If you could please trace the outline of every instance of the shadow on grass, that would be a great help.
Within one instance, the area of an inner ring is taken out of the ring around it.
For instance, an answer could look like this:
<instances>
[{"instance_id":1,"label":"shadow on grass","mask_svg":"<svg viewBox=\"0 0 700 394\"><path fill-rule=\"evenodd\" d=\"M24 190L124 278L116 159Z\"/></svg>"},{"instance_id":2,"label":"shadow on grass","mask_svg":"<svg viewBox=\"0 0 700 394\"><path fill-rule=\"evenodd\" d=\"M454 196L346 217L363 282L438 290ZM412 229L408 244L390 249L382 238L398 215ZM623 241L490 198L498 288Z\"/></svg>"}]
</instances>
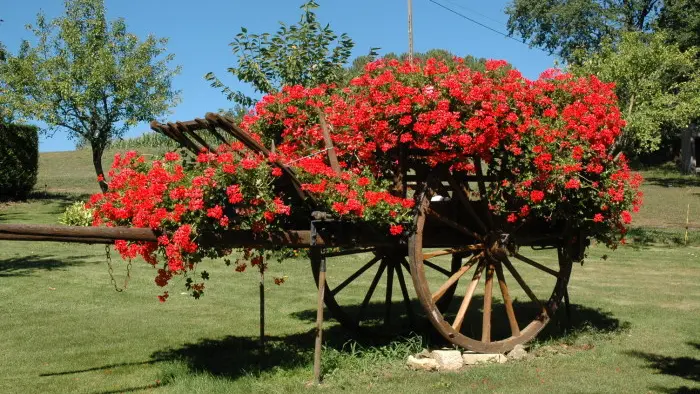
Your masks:
<instances>
[{"instance_id":1,"label":"shadow on grass","mask_svg":"<svg viewBox=\"0 0 700 394\"><path fill-rule=\"evenodd\" d=\"M354 337L364 341L381 338L394 338L414 332L422 333L426 345L431 347L448 346L452 345L438 334L426 317L419 301L412 300L411 307L415 317L412 322L407 316L404 304L400 302L392 303L391 310L402 315L390 321L389 325L385 327L383 317L385 313L384 303L370 303L363 314L369 318L360 324L360 330L348 332ZM587 333L612 334L623 332L630 328L630 322L622 322L609 312L596 308L591 308L581 305L571 304L570 309L571 315L567 316L565 308L561 306L550 323L546 325L534 341L538 342L551 341L573 341L579 336ZM461 330L464 335L477 339L481 339L482 325L483 296L473 296ZM511 336L510 327L504 303L497 299L493 299L491 323L491 340L505 339ZM533 302L520 302L514 299L513 306L521 329L537 318L540 311L539 306ZM452 324L463 298L455 296L442 316ZM316 310L310 309L291 314L295 318L310 322L316 320ZM361 309L361 305L349 305L342 308L342 312L349 316L357 316ZM332 313L325 312L327 319L333 319Z\"/></svg>"},{"instance_id":2,"label":"shadow on grass","mask_svg":"<svg viewBox=\"0 0 700 394\"><path fill-rule=\"evenodd\" d=\"M162 384L152 384L154 385L149 385L136 387L132 387L124 389L119 389L115 390L105 391L96 392L95 394L109 394L128 393L135 392L150 391L155 388L157 388L163 386Z\"/></svg>"},{"instance_id":3,"label":"shadow on grass","mask_svg":"<svg viewBox=\"0 0 700 394\"><path fill-rule=\"evenodd\" d=\"M648 367L657 371L657 373L679 377L688 380L697 384L700 380L700 359L693 357L679 357L665 356L643 352L634 351L626 353L634 357L643 359L648 363ZM675 388L652 387L652 389L657 391L676 394L691 393L700 393L700 388L693 388L686 386ZM687 344L700 351L700 343L695 343L691 342Z\"/></svg>"},{"instance_id":4,"label":"shadow on grass","mask_svg":"<svg viewBox=\"0 0 700 394\"><path fill-rule=\"evenodd\" d=\"M645 183L658 186L667 187L700 187L700 176L693 176L691 175L685 176L678 175L673 177L656 177L652 176L644 179Z\"/></svg>"},{"instance_id":5,"label":"shadow on grass","mask_svg":"<svg viewBox=\"0 0 700 394\"><path fill-rule=\"evenodd\" d=\"M53 215L57 215L63 213L67 207L77 201L86 201L90 196L90 194L80 193L62 193L34 191L29 195L28 199L21 201L0 201L0 208L19 205L23 204L38 203L45 205L54 204L55 206L51 211L42 213ZM31 218L32 212L26 212L23 210L18 210L15 212L0 212L0 222L6 222L25 221L29 218Z\"/></svg>"},{"instance_id":6,"label":"shadow on grass","mask_svg":"<svg viewBox=\"0 0 700 394\"><path fill-rule=\"evenodd\" d=\"M66 200L71 202L78 200L85 200L90 197L90 193L66 192L57 192L37 191L33 191L29 196L28 200L32 201L51 200Z\"/></svg>"},{"instance_id":7,"label":"shadow on grass","mask_svg":"<svg viewBox=\"0 0 700 394\"><path fill-rule=\"evenodd\" d=\"M98 367L95 367L77 370L64 371L60 372L40 374L39 376L43 377L52 376L57 376L81 373L96 371L113 369L122 367L135 366L148 365L157 363L163 361L158 359L153 359L147 361L135 362L119 363L106 365Z\"/></svg>"},{"instance_id":8,"label":"shadow on grass","mask_svg":"<svg viewBox=\"0 0 700 394\"><path fill-rule=\"evenodd\" d=\"M309 381L312 377L313 351L315 336L315 329L307 332L281 336L265 336L265 350L261 351L259 336L229 336L218 339L204 339L194 343L188 343L176 348L163 349L152 354L151 359L146 361L111 364L96 367L42 374L41 377L70 375L132 366L149 365L164 362L173 362L185 365L185 372L177 366L163 366L161 375L154 385L135 387L98 392L102 394L125 392L132 392L165 386L184 375L201 373L218 377L233 380L246 376L259 376L267 372L278 370L290 370L302 368L309 373ZM328 368L327 363L333 364L329 353L347 352L346 347L350 339L346 330L337 325L328 325L324 330L324 369ZM387 345L389 342L372 341L377 346Z\"/></svg>"},{"instance_id":9,"label":"shadow on grass","mask_svg":"<svg viewBox=\"0 0 700 394\"><path fill-rule=\"evenodd\" d=\"M258 376L264 372L278 370L309 369L313 362L314 329L307 332L283 336L267 336L265 343L265 352L261 351L259 338L254 336L246 337L230 336L220 339L205 339L176 348L162 350L151 355L152 362L171 361L183 363L191 373L203 373L230 379L236 379L248 375ZM356 357L358 348L381 354L395 354L395 358L403 358L410 354L423 346L433 348L447 345L446 341L438 336L426 320L418 318L418 324L406 329L407 317L403 316L396 320L395 328L402 327L388 335L384 326L385 335L362 335L327 321L324 328L324 369L330 361L326 358L332 353L332 357ZM592 332L616 333L627 329L629 323L622 323L608 312L572 304L571 326L564 326L554 322L546 327L538 340L547 341L552 340L567 341L575 339L578 334ZM505 315L502 305L494 304L493 324L495 328L494 335L510 335L507 320L502 321L496 316L501 312ZM309 321L315 320L316 310L306 310L292 314L298 318ZM516 305L517 310L526 317L528 308L534 316L539 309L529 303ZM384 309L383 303L370 304L366 313L370 315ZM178 377L180 372L166 373L161 384L166 385ZM421 339L411 332L424 333ZM399 311L400 303L391 306ZM403 342L411 343L407 346L397 345ZM353 306L347 313L360 306ZM459 304L459 298L452 301ZM480 301L475 297L475 304ZM482 325L479 318L478 326ZM406 339L412 337L417 340Z\"/></svg>"},{"instance_id":10,"label":"shadow on grass","mask_svg":"<svg viewBox=\"0 0 700 394\"><path fill-rule=\"evenodd\" d=\"M218 339L206 339L155 352L148 361L108 365L77 370L57 372L41 376L66 375L101 370L166 362L176 362L174 367L165 367L156 385L121 389L102 393L130 392L168 385L187 374L205 374L232 380L247 376L260 376L270 371L303 369L308 372L310 381L315 333L313 329L306 332L280 336L266 336L265 341L265 350L261 351L260 342L258 336L229 336ZM333 369L367 353L372 360L371 364L376 364L377 358L388 360L404 359L407 355L418 351L423 347L435 348L445 343L435 339L434 331L421 337L410 333L405 337L406 330L392 335L370 336L359 335L327 320L323 334L325 348L323 361L324 371L330 373ZM572 304L571 326L563 329L557 324L550 324L542 334L542 340L571 338L573 332L604 332L613 333L626 329L628 323L622 323L608 312ZM293 315L304 320L315 320L316 310L306 310ZM525 315L528 308L533 314L538 309L528 303L517 304L517 310ZM383 303L369 304L367 314L384 311ZM494 326L504 323L496 318L496 312L504 312L494 303ZM408 322L404 315L397 322ZM399 312L399 303L391 306ZM424 330L428 328L422 320ZM475 297L475 306L479 300ZM461 299L454 299L455 304ZM505 330L509 329L506 321ZM184 370L176 365L184 366Z\"/></svg>"},{"instance_id":11,"label":"shadow on grass","mask_svg":"<svg viewBox=\"0 0 700 394\"><path fill-rule=\"evenodd\" d=\"M236 379L243 376L253 375L257 376L264 372L278 369L289 370L299 368L309 368L313 362L313 351L315 335L315 329L307 332L283 336L265 336L265 350L261 351L259 337L247 337L229 336L222 339L205 339L195 343L186 344L179 348L160 351L153 354L152 359L162 361L178 361L187 365L189 371L196 373L205 373L230 379ZM336 325L323 328L324 347L339 350L343 348L350 338L345 330ZM166 376L162 380L165 385L172 377Z\"/></svg>"},{"instance_id":12,"label":"shadow on grass","mask_svg":"<svg viewBox=\"0 0 700 394\"><path fill-rule=\"evenodd\" d=\"M692 228L688 233L688 239L686 243L685 234L683 230L678 230L674 231L669 229L638 227L628 229L627 238L632 241L628 246L637 249L654 246L671 246L669 247L685 246L700 245L700 232Z\"/></svg>"},{"instance_id":13,"label":"shadow on grass","mask_svg":"<svg viewBox=\"0 0 700 394\"><path fill-rule=\"evenodd\" d=\"M108 370L123 367L138 366L154 364L165 360L154 359L146 361L111 364L98 367L89 368L78 370L74 370L52 373L40 374L39 377L47 377L67 375L78 374L88 372ZM136 387L132 387L114 390L96 392L96 394L111 394L131 392L138 392L155 388L162 386L161 382L156 382L155 384Z\"/></svg>"},{"instance_id":14,"label":"shadow on grass","mask_svg":"<svg viewBox=\"0 0 700 394\"><path fill-rule=\"evenodd\" d=\"M5 277L27 276L38 270L52 271L57 270L64 270L68 267L84 263L86 259L94 257L85 255L81 256L62 256L60 260L51 255L32 255L2 259L0 259L0 278Z\"/></svg>"}]
</instances>

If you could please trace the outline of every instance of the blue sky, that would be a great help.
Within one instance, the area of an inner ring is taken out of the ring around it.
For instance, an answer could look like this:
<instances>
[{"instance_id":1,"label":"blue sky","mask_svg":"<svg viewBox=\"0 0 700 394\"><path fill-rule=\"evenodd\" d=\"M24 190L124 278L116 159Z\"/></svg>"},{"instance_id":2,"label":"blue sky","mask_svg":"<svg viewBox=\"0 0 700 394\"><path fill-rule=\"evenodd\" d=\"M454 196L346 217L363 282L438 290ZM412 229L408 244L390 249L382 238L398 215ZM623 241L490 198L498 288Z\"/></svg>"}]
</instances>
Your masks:
<instances>
[{"instance_id":1,"label":"blue sky","mask_svg":"<svg viewBox=\"0 0 700 394\"><path fill-rule=\"evenodd\" d=\"M252 33L275 32L281 22L294 23L299 19L301 0L264 0L252 1L230 0L105 0L109 18L124 17L129 31L143 37L149 34L169 38L168 51L176 56L174 64L182 66L182 72L174 80L174 88L182 91L182 102L162 120L187 120L203 116L206 112L231 107L221 93L210 87L203 77L207 72L212 71L233 87L241 88L234 79L227 77L226 68L234 64L235 59L228 45L243 25ZM544 70L554 65L554 58L541 51L504 37L475 24L427 0L413 0L414 38L414 51L421 52L433 48L446 49L456 54L507 60L529 77L534 79ZM317 12L321 23L329 23L336 33L346 33L357 43L352 57L366 54L371 47L380 47L380 54L391 52L401 53L407 51L407 0L318 0L320 7ZM12 51L16 51L22 38L31 39L31 34L23 27L28 23L34 23L37 12L43 10L49 18L59 15L63 10L63 0L0 0L0 40ZM507 18L503 11L509 0L434 0L445 6L501 31L506 31L505 24ZM42 137L40 151L73 150L74 144L66 138L65 132L59 131L52 137ZM147 124L141 124L129 131L127 136L137 136L149 130Z\"/></svg>"}]
</instances>

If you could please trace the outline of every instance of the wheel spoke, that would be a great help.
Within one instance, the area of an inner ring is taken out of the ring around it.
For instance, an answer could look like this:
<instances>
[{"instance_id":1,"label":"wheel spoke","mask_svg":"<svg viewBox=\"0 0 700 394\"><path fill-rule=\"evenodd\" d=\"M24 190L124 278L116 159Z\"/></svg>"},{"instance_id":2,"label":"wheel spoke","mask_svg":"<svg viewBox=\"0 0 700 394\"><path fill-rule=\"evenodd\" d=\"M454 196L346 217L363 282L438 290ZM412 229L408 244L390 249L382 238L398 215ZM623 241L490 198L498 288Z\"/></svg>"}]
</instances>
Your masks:
<instances>
[{"instance_id":1,"label":"wheel spoke","mask_svg":"<svg viewBox=\"0 0 700 394\"><path fill-rule=\"evenodd\" d=\"M483 302L484 302L482 325L482 342L490 342L491 324L492 300L493 274L494 269L493 265L489 265L487 271Z\"/></svg>"},{"instance_id":2,"label":"wheel spoke","mask_svg":"<svg viewBox=\"0 0 700 394\"><path fill-rule=\"evenodd\" d=\"M395 267L394 261L390 261L387 265L387 285L385 301L385 313L384 322L385 326L389 326L391 315L392 298L393 282L393 275Z\"/></svg>"},{"instance_id":3,"label":"wheel spoke","mask_svg":"<svg viewBox=\"0 0 700 394\"><path fill-rule=\"evenodd\" d=\"M452 273L448 270L433 263L426 260L423 261L423 264L439 272L448 277L452 275Z\"/></svg>"},{"instance_id":4,"label":"wheel spoke","mask_svg":"<svg viewBox=\"0 0 700 394\"><path fill-rule=\"evenodd\" d=\"M501 264L496 264L495 269L499 283L500 288L504 301L505 307L509 322L512 336L515 337L520 335L520 331L518 323L515 314L511 298L509 294L508 288L506 283Z\"/></svg>"},{"instance_id":5,"label":"wheel spoke","mask_svg":"<svg viewBox=\"0 0 700 394\"><path fill-rule=\"evenodd\" d=\"M523 289L533 302L535 302L544 312L548 312L544 305L541 303L529 287L522 278L518 272L512 264L507 257L502 260L503 263L511 274L516 280L522 289Z\"/></svg>"},{"instance_id":6,"label":"wheel spoke","mask_svg":"<svg viewBox=\"0 0 700 394\"><path fill-rule=\"evenodd\" d=\"M446 171L448 181L460 201L465 208L468 214L473 218L476 223L484 233L488 231L488 229L476 212L469 198L462 185L457 182L449 171Z\"/></svg>"},{"instance_id":7,"label":"wheel spoke","mask_svg":"<svg viewBox=\"0 0 700 394\"><path fill-rule=\"evenodd\" d=\"M480 250L484 249L484 244L473 244L475 245L470 245L460 248L445 249L438 251L426 253L423 254L423 259L426 260L436 257L445 255L465 252L470 251Z\"/></svg>"},{"instance_id":8,"label":"wheel spoke","mask_svg":"<svg viewBox=\"0 0 700 394\"><path fill-rule=\"evenodd\" d=\"M363 316L366 309L370 301L374 291L385 269L387 264L384 260L382 260L379 267L377 272L366 294L357 317L358 325Z\"/></svg>"},{"instance_id":9,"label":"wheel spoke","mask_svg":"<svg viewBox=\"0 0 700 394\"><path fill-rule=\"evenodd\" d=\"M483 254L479 254L474 256L473 256L456 272L435 292L432 295L432 301L436 302L441 299L448 289L452 286L473 266L475 260Z\"/></svg>"},{"instance_id":10,"label":"wheel spoke","mask_svg":"<svg viewBox=\"0 0 700 394\"><path fill-rule=\"evenodd\" d=\"M338 293L350 283L354 280L361 275L378 261L380 260L381 256L376 256L357 271L350 276L344 281L332 290L331 289L331 294L335 295Z\"/></svg>"},{"instance_id":11,"label":"wheel spoke","mask_svg":"<svg viewBox=\"0 0 700 394\"><path fill-rule=\"evenodd\" d=\"M405 261L403 258L400 262L400 265L397 265L396 269L395 269L399 283L403 298L406 310L410 321L414 322L413 310L411 306L411 302L401 267Z\"/></svg>"},{"instance_id":12,"label":"wheel spoke","mask_svg":"<svg viewBox=\"0 0 700 394\"><path fill-rule=\"evenodd\" d=\"M478 235L462 225L456 222L441 215L432 209L428 207L426 210L426 214L436 219L444 224L469 236L475 239L481 240L482 236Z\"/></svg>"},{"instance_id":13,"label":"wheel spoke","mask_svg":"<svg viewBox=\"0 0 700 394\"><path fill-rule=\"evenodd\" d=\"M409 275L410 276L411 276L411 272L410 267L408 263L405 258L400 261L401 264L405 269Z\"/></svg>"},{"instance_id":14,"label":"wheel spoke","mask_svg":"<svg viewBox=\"0 0 700 394\"><path fill-rule=\"evenodd\" d=\"M480 262L476 269L474 274L472 280L469 285L465 296L460 307L456 316L455 320L452 325L453 329L458 331L460 330L470 302L472 298L481 276L481 273L484 267L483 262Z\"/></svg>"},{"instance_id":15,"label":"wheel spoke","mask_svg":"<svg viewBox=\"0 0 700 394\"><path fill-rule=\"evenodd\" d=\"M552 269L541 264L522 255L518 253L517 252L514 256L519 260L554 276L559 279L559 272Z\"/></svg>"}]
</instances>

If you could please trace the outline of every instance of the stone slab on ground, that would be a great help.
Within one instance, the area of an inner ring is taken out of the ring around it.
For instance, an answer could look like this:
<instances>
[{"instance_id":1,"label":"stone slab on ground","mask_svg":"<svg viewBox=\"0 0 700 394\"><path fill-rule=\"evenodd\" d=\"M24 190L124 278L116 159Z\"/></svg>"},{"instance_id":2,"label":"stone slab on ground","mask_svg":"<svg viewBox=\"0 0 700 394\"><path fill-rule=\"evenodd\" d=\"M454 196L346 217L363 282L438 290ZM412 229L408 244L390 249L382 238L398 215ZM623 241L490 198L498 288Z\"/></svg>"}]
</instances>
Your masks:
<instances>
[{"instance_id":1,"label":"stone slab on ground","mask_svg":"<svg viewBox=\"0 0 700 394\"><path fill-rule=\"evenodd\" d=\"M524 347L520 344L518 344L507 354L508 358L514 360L521 360L526 358L528 354Z\"/></svg>"},{"instance_id":2,"label":"stone slab on ground","mask_svg":"<svg viewBox=\"0 0 700 394\"><path fill-rule=\"evenodd\" d=\"M494 354L489 354L477 353L469 351L465 351L462 355L464 365L471 365L491 363L504 363L507 361L507 357L505 355L496 353Z\"/></svg>"},{"instance_id":3,"label":"stone slab on ground","mask_svg":"<svg viewBox=\"0 0 700 394\"><path fill-rule=\"evenodd\" d=\"M407 362L407 366L415 370L422 370L431 371L438 370L439 366L436 360L429 358L417 358L411 355L409 355Z\"/></svg>"},{"instance_id":4,"label":"stone slab on ground","mask_svg":"<svg viewBox=\"0 0 700 394\"><path fill-rule=\"evenodd\" d=\"M457 370L461 368L463 364L462 353L458 350L435 350L431 352L431 356L438 364L440 370Z\"/></svg>"}]
</instances>

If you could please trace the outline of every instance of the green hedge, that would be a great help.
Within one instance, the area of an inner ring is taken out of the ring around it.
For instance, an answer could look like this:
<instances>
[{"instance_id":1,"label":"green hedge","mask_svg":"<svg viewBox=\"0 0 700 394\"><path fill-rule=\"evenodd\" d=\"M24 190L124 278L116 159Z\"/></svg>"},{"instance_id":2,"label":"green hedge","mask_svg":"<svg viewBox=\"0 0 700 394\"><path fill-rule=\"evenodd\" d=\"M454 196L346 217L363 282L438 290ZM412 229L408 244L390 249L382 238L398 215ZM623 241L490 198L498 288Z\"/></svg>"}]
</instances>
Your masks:
<instances>
[{"instance_id":1,"label":"green hedge","mask_svg":"<svg viewBox=\"0 0 700 394\"><path fill-rule=\"evenodd\" d=\"M0 124L0 199L23 199L27 197L36 183L38 168L38 128L33 126L10 124Z\"/></svg>"}]
</instances>

